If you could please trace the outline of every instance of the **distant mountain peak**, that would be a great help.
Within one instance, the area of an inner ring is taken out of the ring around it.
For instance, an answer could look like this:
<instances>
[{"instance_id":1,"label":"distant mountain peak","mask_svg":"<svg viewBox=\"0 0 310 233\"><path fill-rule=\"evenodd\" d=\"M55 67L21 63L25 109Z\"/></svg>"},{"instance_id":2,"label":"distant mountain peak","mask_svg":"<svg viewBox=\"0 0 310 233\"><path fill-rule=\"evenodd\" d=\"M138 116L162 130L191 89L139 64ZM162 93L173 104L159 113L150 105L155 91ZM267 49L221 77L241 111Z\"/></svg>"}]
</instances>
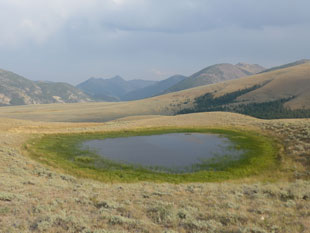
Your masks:
<instances>
[{"instance_id":1,"label":"distant mountain peak","mask_svg":"<svg viewBox=\"0 0 310 233\"><path fill-rule=\"evenodd\" d=\"M123 98L123 100L134 100L147 98L161 94L172 86L179 82L184 80L186 77L182 75L175 75L168 78L157 82L153 84L143 88L138 89L134 91L127 93Z\"/></svg>"},{"instance_id":2,"label":"distant mountain peak","mask_svg":"<svg viewBox=\"0 0 310 233\"><path fill-rule=\"evenodd\" d=\"M235 66L241 69L250 75L253 74L259 73L265 70L266 70L266 68L260 65L256 64L250 64L242 62L240 62L235 65Z\"/></svg>"},{"instance_id":3,"label":"distant mountain peak","mask_svg":"<svg viewBox=\"0 0 310 233\"><path fill-rule=\"evenodd\" d=\"M105 79L103 78L91 78L86 81L81 83L76 86L83 91L89 95L94 99L100 101L104 100L107 101L120 101L124 95L139 88L143 88L154 83L154 81L140 80L128 80L130 81L124 80L121 76L117 75L113 77Z\"/></svg>"},{"instance_id":4,"label":"distant mountain peak","mask_svg":"<svg viewBox=\"0 0 310 233\"><path fill-rule=\"evenodd\" d=\"M239 63L235 65L228 63L221 63L219 64L215 64L207 67L195 73L189 77L180 82L168 89L165 93L178 91L195 87L204 85L213 84L229 80L235 79L246 76L258 73L266 69L261 66L254 64Z\"/></svg>"},{"instance_id":5,"label":"distant mountain peak","mask_svg":"<svg viewBox=\"0 0 310 233\"><path fill-rule=\"evenodd\" d=\"M109 78L95 77L91 77L85 81L91 81L106 80L110 80L121 81L125 81L121 76L117 75Z\"/></svg>"},{"instance_id":6,"label":"distant mountain peak","mask_svg":"<svg viewBox=\"0 0 310 233\"><path fill-rule=\"evenodd\" d=\"M121 81L125 81L121 76L117 75L109 79L114 80Z\"/></svg>"}]
</instances>

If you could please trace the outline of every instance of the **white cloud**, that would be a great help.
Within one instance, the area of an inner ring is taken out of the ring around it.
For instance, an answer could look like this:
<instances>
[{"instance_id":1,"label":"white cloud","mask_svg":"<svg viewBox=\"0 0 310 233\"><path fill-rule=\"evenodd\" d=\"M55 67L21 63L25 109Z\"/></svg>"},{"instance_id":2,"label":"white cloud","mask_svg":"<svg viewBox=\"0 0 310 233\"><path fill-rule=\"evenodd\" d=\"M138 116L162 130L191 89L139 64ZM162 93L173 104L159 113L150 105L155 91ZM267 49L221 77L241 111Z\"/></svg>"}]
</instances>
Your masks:
<instances>
[{"instance_id":1,"label":"white cloud","mask_svg":"<svg viewBox=\"0 0 310 233\"><path fill-rule=\"evenodd\" d=\"M89 1L81 0L64 0L66 1L58 0L47 1L37 0L4 0L0 2L0 28L1 32L0 37L0 45L18 46L18 45L28 41L32 41L41 43L48 39L52 35L61 29L68 19L75 17L93 7L96 1L88 0Z\"/></svg>"},{"instance_id":2,"label":"white cloud","mask_svg":"<svg viewBox=\"0 0 310 233\"><path fill-rule=\"evenodd\" d=\"M73 80L79 78L81 81L93 73L118 74L131 78L146 78L150 79L169 76L175 72L189 74L209 64L220 62L235 62L242 61L266 64L277 64L309 56L310 24L310 0L182 0L0 0L0 67L23 72L37 79L64 80L69 76Z\"/></svg>"},{"instance_id":3,"label":"white cloud","mask_svg":"<svg viewBox=\"0 0 310 233\"><path fill-rule=\"evenodd\" d=\"M243 0L232 0L228 1L220 0L0 0L0 46L17 46L27 42L43 43L57 33L66 33L64 28L70 24L75 25L75 21L83 20L87 22L92 33L98 34L98 31L110 30L155 32L172 33L188 33L200 31L206 31L214 28L235 26L239 27L254 28L262 28L268 26L284 26L290 24L298 24L310 21L310 15L308 11L310 4L308 0L288 0L284 2L281 0L276 0L272 1L268 0L253 1Z\"/></svg>"},{"instance_id":4,"label":"white cloud","mask_svg":"<svg viewBox=\"0 0 310 233\"><path fill-rule=\"evenodd\" d=\"M124 0L112 0L116 5L120 5L124 4Z\"/></svg>"}]
</instances>

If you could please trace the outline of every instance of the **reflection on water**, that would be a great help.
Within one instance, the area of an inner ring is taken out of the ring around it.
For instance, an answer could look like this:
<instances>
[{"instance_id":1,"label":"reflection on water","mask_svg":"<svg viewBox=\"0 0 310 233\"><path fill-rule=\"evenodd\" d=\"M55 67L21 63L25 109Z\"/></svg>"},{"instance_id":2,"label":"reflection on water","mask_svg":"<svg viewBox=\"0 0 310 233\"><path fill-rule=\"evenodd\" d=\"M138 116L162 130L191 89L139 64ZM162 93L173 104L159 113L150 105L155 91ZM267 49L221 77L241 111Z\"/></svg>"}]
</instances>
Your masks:
<instances>
[{"instance_id":1,"label":"reflection on water","mask_svg":"<svg viewBox=\"0 0 310 233\"><path fill-rule=\"evenodd\" d=\"M86 149L94 151L101 156L112 161L135 165L139 165L147 167L159 167L165 169L179 171L188 169L194 165L200 164L203 161L207 161L215 157L226 156L236 159L241 155L241 151L236 150L231 142L226 138L218 136L220 135L196 133L172 133L168 134L147 136L139 136L119 138L110 138L102 140L92 140L82 143L82 149Z\"/></svg>"}]
</instances>

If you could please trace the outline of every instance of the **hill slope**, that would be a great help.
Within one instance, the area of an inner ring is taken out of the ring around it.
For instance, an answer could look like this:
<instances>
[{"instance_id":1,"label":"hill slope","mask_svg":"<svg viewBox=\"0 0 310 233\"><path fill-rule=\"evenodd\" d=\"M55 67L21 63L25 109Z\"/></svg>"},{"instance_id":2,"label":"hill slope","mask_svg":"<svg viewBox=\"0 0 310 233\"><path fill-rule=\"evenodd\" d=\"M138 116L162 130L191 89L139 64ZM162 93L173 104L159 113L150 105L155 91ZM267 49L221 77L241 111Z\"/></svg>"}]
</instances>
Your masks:
<instances>
[{"instance_id":1,"label":"hill slope","mask_svg":"<svg viewBox=\"0 0 310 233\"><path fill-rule=\"evenodd\" d=\"M123 97L122 99L125 100L135 100L142 99L154 96L160 94L171 87L183 80L187 78L186 77L182 75L175 75L171 77L170 77L167 79L157 82L154 84L137 90L130 92Z\"/></svg>"},{"instance_id":2,"label":"hill slope","mask_svg":"<svg viewBox=\"0 0 310 233\"><path fill-rule=\"evenodd\" d=\"M240 79L227 82L217 85L205 89L205 93L194 100L194 106L180 111L180 113L210 111L228 111L237 112L261 118L287 118L310 117L310 63L304 63L300 65L283 65L288 68L279 68L271 71Z\"/></svg>"},{"instance_id":3,"label":"hill slope","mask_svg":"<svg viewBox=\"0 0 310 233\"><path fill-rule=\"evenodd\" d=\"M235 65L238 69L239 68L250 75L253 74L255 74L263 71L267 69L257 64L251 64L243 63L239 63Z\"/></svg>"},{"instance_id":4,"label":"hill slope","mask_svg":"<svg viewBox=\"0 0 310 233\"><path fill-rule=\"evenodd\" d=\"M102 122L129 116L150 115L172 115L186 110L197 111L231 111L235 109L225 109L225 107L232 108L239 105L266 103L270 105L276 104L292 110L305 109L310 109L310 63L306 63L286 68L258 74L251 76L210 85L207 85L176 92L141 100L127 102L107 103L109 102L56 105L35 105L12 107L8 108L4 107L0 109L0 117L7 117L23 119L46 121L72 121L76 122L87 121L95 121ZM205 105L199 106L197 101L200 98L209 100ZM42 112L49 112L48 116L42 117ZM214 103L210 110L210 103ZM264 112L271 112L275 109L273 109ZM262 106L256 106L258 109ZM277 118L283 118L282 115ZM279 101L274 103L272 101ZM250 113L242 112L248 114Z\"/></svg>"},{"instance_id":5,"label":"hill slope","mask_svg":"<svg viewBox=\"0 0 310 233\"><path fill-rule=\"evenodd\" d=\"M187 89L199 86L217 83L242 77L254 74L260 72L264 70L264 68L258 65L253 65L242 63L238 63L237 65L227 64L219 64L210 66L192 75L188 78L180 82L168 89L165 93L178 91Z\"/></svg>"},{"instance_id":6,"label":"hill slope","mask_svg":"<svg viewBox=\"0 0 310 233\"><path fill-rule=\"evenodd\" d=\"M147 86L151 85L155 83L155 81L141 80L131 80L127 81L123 79L123 78L119 76L115 76L115 77L107 79L99 78L91 78L82 83L78 84L76 87L83 91L96 100L117 101L121 100L123 96L124 96L128 93Z\"/></svg>"},{"instance_id":7,"label":"hill slope","mask_svg":"<svg viewBox=\"0 0 310 233\"><path fill-rule=\"evenodd\" d=\"M0 108L0 117L8 117L22 119L52 121L72 121L76 122L87 121L93 121L102 122L129 116L150 115L172 115L186 110L197 111L211 111L207 109L203 109L203 107L208 107L208 104L197 110L197 98L210 97L209 102L215 103L216 107L232 107L235 105L259 103L266 103L286 99L286 102L280 104L287 108L294 110L303 109L310 109L310 63L307 63L269 72L262 73L251 76L210 85L207 85L154 97L135 101L111 103L107 102L97 103L86 103L59 105L37 105L21 106L6 108L7 107ZM220 108L216 110L226 111L227 109ZM45 117L42 120L42 113ZM212 112L217 109L211 109ZM48 112L48 116L44 113Z\"/></svg>"},{"instance_id":8,"label":"hill slope","mask_svg":"<svg viewBox=\"0 0 310 233\"><path fill-rule=\"evenodd\" d=\"M37 104L50 103L70 103L87 102L92 100L88 96L75 87L65 83L39 82L35 82L27 79L14 73L4 70L0 70L0 105L4 106L11 105Z\"/></svg>"},{"instance_id":9,"label":"hill slope","mask_svg":"<svg viewBox=\"0 0 310 233\"><path fill-rule=\"evenodd\" d=\"M273 67L269 69L267 69L261 72L268 72L277 70L287 68L294 66L303 64L308 63L310 63L310 60L308 59L302 59L300 60L299 60L295 62L290 63L279 66Z\"/></svg>"}]
</instances>

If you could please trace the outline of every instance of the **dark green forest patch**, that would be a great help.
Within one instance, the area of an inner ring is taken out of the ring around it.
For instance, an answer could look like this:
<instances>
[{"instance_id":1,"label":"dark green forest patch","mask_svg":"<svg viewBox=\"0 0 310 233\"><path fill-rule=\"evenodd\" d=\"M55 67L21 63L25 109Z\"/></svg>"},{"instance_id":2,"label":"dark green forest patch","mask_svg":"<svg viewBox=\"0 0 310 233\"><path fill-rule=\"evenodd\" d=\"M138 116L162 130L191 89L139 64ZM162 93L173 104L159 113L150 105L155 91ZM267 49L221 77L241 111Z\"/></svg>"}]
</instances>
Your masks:
<instances>
[{"instance_id":1,"label":"dark green forest patch","mask_svg":"<svg viewBox=\"0 0 310 233\"><path fill-rule=\"evenodd\" d=\"M233 112L247 115L263 119L273 119L296 118L310 118L310 109L299 109L293 110L285 107L284 104L289 101L296 97L293 96L289 98L284 98L272 101L265 102L259 103L251 103L245 104L236 102L238 97L257 89L262 85L256 85L252 87L244 89L229 93L219 97L215 97L210 93L208 93L195 99L193 108L187 108L180 111L176 114L183 114L201 112L211 112L218 111Z\"/></svg>"}]
</instances>

